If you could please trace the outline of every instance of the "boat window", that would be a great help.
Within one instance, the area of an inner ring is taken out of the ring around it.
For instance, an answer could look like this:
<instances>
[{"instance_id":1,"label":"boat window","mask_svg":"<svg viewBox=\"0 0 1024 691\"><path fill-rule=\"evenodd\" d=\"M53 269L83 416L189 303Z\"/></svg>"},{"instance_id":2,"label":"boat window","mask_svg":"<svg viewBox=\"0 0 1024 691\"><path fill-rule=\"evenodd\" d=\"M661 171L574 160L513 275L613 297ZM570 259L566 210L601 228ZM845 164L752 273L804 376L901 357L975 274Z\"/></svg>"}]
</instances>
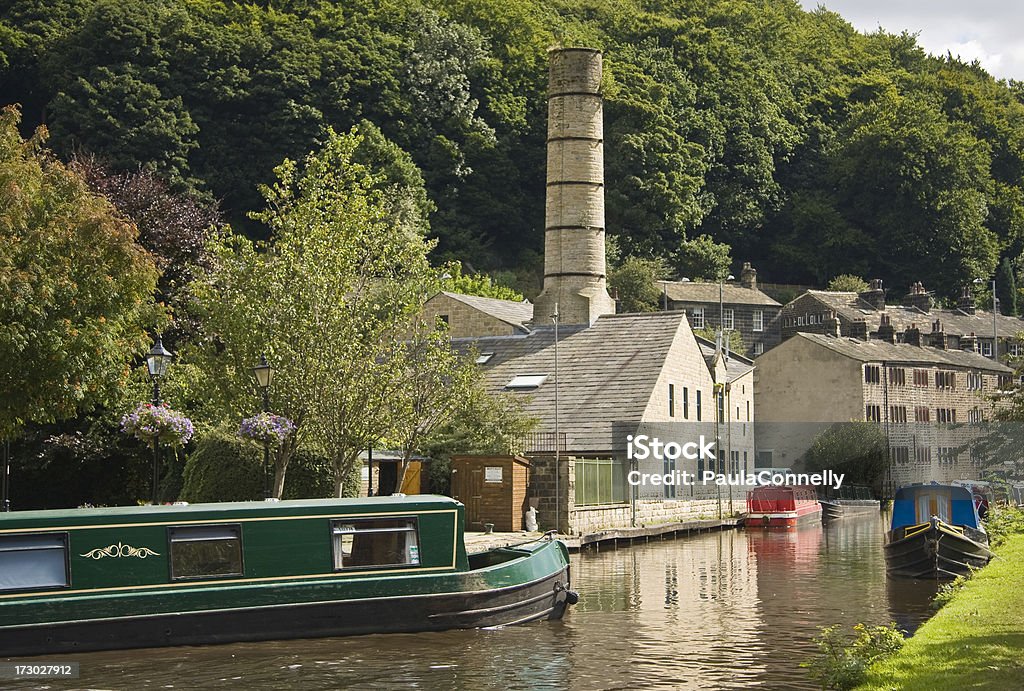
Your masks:
<instances>
[{"instance_id":1,"label":"boat window","mask_svg":"<svg viewBox=\"0 0 1024 691\"><path fill-rule=\"evenodd\" d=\"M69 585L67 562L67 539L65 534L35 534L31 535L8 535L0 536L0 591L29 590L65 587Z\"/></svg>"},{"instance_id":2,"label":"boat window","mask_svg":"<svg viewBox=\"0 0 1024 691\"><path fill-rule=\"evenodd\" d=\"M390 519L341 519L332 521L335 569L341 569L380 566L418 565L420 561L416 521L411 518Z\"/></svg>"},{"instance_id":3,"label":"boat window","mask_svg":"<svg viewBox=\"0 0 1024 691\"><path fill-rule=\"evenodd\" d=\"M241 528L237 525L214 525L169 528L171 572L172 579L188 579L242 575L241 536Z\"/></svg>"}]
</instances>

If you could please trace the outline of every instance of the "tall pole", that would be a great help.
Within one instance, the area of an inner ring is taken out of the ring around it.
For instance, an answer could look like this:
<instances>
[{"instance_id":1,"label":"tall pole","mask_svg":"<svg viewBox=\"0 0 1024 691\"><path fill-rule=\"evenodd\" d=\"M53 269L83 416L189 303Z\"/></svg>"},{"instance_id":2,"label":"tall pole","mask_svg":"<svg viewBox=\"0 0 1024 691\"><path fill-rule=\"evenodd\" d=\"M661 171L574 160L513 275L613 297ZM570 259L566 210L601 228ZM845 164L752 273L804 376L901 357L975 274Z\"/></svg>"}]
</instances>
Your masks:
<instances>
[{"instance_id":1,"label":"tall pole","mask_svg":"<svg viewBox=\"0 0 1024 691\"><path fill-rule=\"evenodd\" d=\"M558 303L555 302L552 318L554 329L554 453L555 479L555 525L556 531L561 532L560 519L560 455L559 424L559 388L558 365L558 344L559 338L558 334L559 318Z\"/></svg>"},{"instance_id":2,"label":"tall pole","mask_svg":"<svg viewBox=\"0 0 1024 691\"><path fill-rule=\"evenodd\" d=\"M996 295L996 281L993 277L992 283L993 311L993 359L998 362L998 347L997 324L997 309L998 303Z\"/></svg>"},{"instance_id":3,"label":"tall pole","mask_svg":"<svg viewBox=\"0 0 1024 691\"><path fill-rule=\"evenodd\" d=\"M4 440L2 478L2 512L10 512L9 488L10 466L10 452L9 448L10 444L9 440Z\"/></svg>"},{"instance_id":4,"label":"tall pole","mask_svg":"<svg viewBox=\"0 0 1024 691\"><path fill-rule=\"evenodd\" d=\"M158 479L159 457L159 430L153 437L153 456L152 479L152 505L156 506L158 503ZM159 385L159 381L155 376L153 379L153 406L161 406Z\"/></svg>"},{"instance_id":5,"label":"tall pole","mask_svg":"<svg viewBox=\"0 0 1024 691\"><path fill-rule=\"evenodd\" d=\"M269 439L264 438L264 459L265 493L265 500L272 499L272 493L270 477L270 444ZM263 413L269 413L269 387L265 387L262 392L263 394Z\"/></svg>"}]
</instances>

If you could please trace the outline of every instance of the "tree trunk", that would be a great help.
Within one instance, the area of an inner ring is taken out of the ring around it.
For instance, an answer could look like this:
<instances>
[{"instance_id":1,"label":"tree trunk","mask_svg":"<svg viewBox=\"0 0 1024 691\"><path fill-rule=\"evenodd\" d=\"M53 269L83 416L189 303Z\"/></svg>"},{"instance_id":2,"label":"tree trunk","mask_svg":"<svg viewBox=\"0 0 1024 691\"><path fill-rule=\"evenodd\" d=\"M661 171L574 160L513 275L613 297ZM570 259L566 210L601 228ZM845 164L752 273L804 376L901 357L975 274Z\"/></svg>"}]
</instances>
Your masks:
<instances>
[{"instance_id":1,"label":"tree trunk","mask_svg":"<svg viewBox=\"0 0 1024 691\"><path fill-rule=\"evenodd\" d=\"M272 496L278 499L282 498L287 469L295 449L294 441L291 440L281 445L274 460L274 481L272 491Z\"/></svg>"}]
</instances>

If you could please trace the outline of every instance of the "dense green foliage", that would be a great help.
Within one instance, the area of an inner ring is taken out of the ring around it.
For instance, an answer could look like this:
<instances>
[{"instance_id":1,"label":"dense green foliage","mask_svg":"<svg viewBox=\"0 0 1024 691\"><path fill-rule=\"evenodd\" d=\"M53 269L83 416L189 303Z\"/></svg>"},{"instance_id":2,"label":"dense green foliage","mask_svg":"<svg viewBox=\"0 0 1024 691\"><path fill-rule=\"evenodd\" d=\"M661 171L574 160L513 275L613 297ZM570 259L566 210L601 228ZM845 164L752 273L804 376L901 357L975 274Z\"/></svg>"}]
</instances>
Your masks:
<instances>
[{"instance_id":1,"label":"dense green foliage","mask_svg":"<svg viewBox=\"0 0 1024 691\"><path fill-rule=\"evenodd\" d=\"M123 219L108 200L91 192L83 179L42 149L43 131L24 142L18 132L18 112L10 107L0 112L0 391L0 439L9 439L28 423L46 424L116 399L129 374L132 356L148 347L145 327L155 325L158 315L151 300L158 276L152 257L136 243L137 229Z\"/></svg>"},{"instance_id":2,"label":"dense green foliage","mask_svg":"<svg viewBox=\"0 0 1024 691\"><path fill-rule=\"evenodd\" d=\"M838 625L822 628L820 635L814 639L819 651L817 656L801 664L817 682L821 684L821 688L847 691L856 687L866 679L869 667L876 661L890 657L903 647L904 637L895 623L884 626L870 626L860 623L853 626L853 637L846 636Z\"/></svg>"},{"instance_id":3,"label":"dense green foliage","mask_svg":"<svg viewBox=\"0 0 1024 691\"><path fill-rule=\"evenodd\" d=\"M0 13L0 86L6 99L22 103L29 128L46 121L62 154L83 150L98 155L113 172L153 169L179 189L190 188L220 201L233 226L261 238L268 230L245 216L262 205L257 187L285 157L298 158L324 141L327 129L379 128L394 180L422 174L425 196L408 198L400 211L411 226L431 225L438 260L463 259L477 272L512 271L519 287L535 290L543 237L546 50L555 45L595 45L605 52L607 223L627 256L661 257L685 274L694 271L679 248L700 235L731 247L733 259L754 261L766 279L819 284L844 273L883 278L892 287L922 280L941 297L956 298L960 285L993 275L1001 257L1016 259L1024 248L1024 107L1020 85L997 82L977 66L923 53L912 35L862 34L828 10L802 11L795 0L568 2L473 0L296 1L242 4L220 0L159 0L140 4L115 0L11 0Z\"/></svg>"},{"instance_id":4,"label":"dense green foliage","mask_svg":"<svg viewBox=\"0 0 1024 691\"><path fill-rule=\"evenodd\" d=\"M828 469L845 475L844 484L870 486L879 494L887 467L887 438L878 424L867 422L851 422L847 423L836 423L815 437L804 457L804 462L807 473Z\"/></svg>"},{"instance_id":5,"label":"dense green foliage","mask_svg":"<svg viewBox=\"0 0 1024 691\"><path fill-rule=\"evenodd\" d=\"M265 485L262 464L262 451L257 444L239 438L233 429L225 427L213 430L197 442L184 467L180 499L188 502L245 501L263 498ZM289 467L288 482L283 496L287 499L324 497L331 496L333 485L329 460L301 448L296 453Z\"/></svg>"},{"instance_id":6,"label":"dense green foliage","mask_svg":"<svg viewBox=\"0 0 1024 691\"><path fill-rule=\"evenodd\" d=\"M829 291L846 291L860 293L869 290L869 284L863 278L849 274L842 274L831 279L827 287Z\"/></svg>"}]
</instances>

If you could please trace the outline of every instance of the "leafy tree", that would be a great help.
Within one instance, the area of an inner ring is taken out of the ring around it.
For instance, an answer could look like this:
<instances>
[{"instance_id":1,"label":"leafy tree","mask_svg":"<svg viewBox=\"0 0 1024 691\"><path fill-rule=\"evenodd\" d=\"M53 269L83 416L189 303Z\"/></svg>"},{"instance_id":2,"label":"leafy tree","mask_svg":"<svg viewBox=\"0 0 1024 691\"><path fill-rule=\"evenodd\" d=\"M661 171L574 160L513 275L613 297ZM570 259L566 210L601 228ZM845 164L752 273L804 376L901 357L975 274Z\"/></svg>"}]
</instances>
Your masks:
<instances>
[{"instance_id":1,"label":"leafy tree","mask_svg":"<svg viewBox=\"0 0 1024 691\"><path fill-rule=\"evenodd\" d=\"M630 256L608 273L608 288L620 304L622 312L652 312L661 309L662 292L658 285L658 281L666 279L667 269L664 261L657 259L647 259Z\"/></svg>"},{"instance_id":2,"label":"leafy tree","mask_svg":"<svg viewBox=\"0 0 1024 691\"><path fill-rule=\"evenodd\" d=\"M728 274L729 268L732 262L729 245L715 242L709 235L701 235L691 240L683 240L676 251L674 257L674 265L679 275L695 280L702 280L715 281L724 279Z\"/></svg>"},{"instance_id":3,"label":"leafy tree","mask_svg":"<svg viewBox=\"0 0 1024 691\"><path fill-rule=\"evenodd\" d=\"M886 436L878 424L867 422L835 423L816 437L804 457L804 466L809 473L828 469L845 475L844 484L871 486L878 493L886 473L888 460L888 445Z\"/></svg>"},{"instance_id":4,"label":"leafy tree","mask_svg":"<svg viewBox=\"0 0 1024 691\"><path fill-rule=\"evenodd\" d=\"M26 142L18 133L19 114L9 107L0 113L0 278L0 385L5 393L0 402L0 438L10 438L27 423L47 423L114 399L127 378L132 357L148 348L146 328L156 325L159 315L151 300L158 275L152 258L136 243L137 231L107 200L91 192L83 180L41 148L46 133L41 130Z\"/></svg>"},{"instance_id":5,"label":"leafy tree","mask_svg":"<svg viewBox=\"0 0 1024 691\"><path fill-rule=\"evenodd\" d=\"M996 286L999 309L1000 313L1007 315L1016 316L1018 312L1017 299L1017 289L1015 275L1009 258L1004 258L1000 264Z\"/></svg>"},{"instance_id":6,"label":"leafy tree","mask_svg":"<svg viewBox=\"0 0 1024 691\"><path fill-rule=\"evenodd\" d=\"M861 293L868 290L869 284L863 279L858 276L847 274L836 276L829 281L828 286L828 291L849 292Z\"/></svg>"},{"instance_id":7,"label":"leafy tree","mask_svg":"<svg viewBox=\"0 0 1024 691\"><path fill-rule=\"evenodd\" d=\"M293 419L298 431L282 446L275 459L275 496L281 495L289 459L298 445L308 442L325 450L334 465L335 493L356 492L359 453L392 431L393 411L400 404L406 335L413 318L437 281L425 258L430 245L408 227L395 226L395 213L382 189L382 176L353 160L363 137L355 131L344 135L330 133L326 144L299 164L286 160L277 170L278 182L264 189L268 210L254 215L270 227L273 240L261 253L244 237L223 237L215 247L216 267L210 278L195 289L205 314L209 340L204 351L193 354L195 364L217 388L210 419L239 417L257 407L252 382L233 373L248 371L263 352L277 369L272 393L274 411Z\"/></svg>"},{"instance_id":8,"label":"leafy tree","mask_svg":"<svg viewBox=\"0 0 1024 691\"><path fill-rule=\"evenodd\" d=\"M523 295L513 289L500 284L487 274L469 274L463 273L461 262L448 262L442 269L441 289L448 291L468 295L474 295L505 300L524 301Z\"/></svg>"}]
</instances>

